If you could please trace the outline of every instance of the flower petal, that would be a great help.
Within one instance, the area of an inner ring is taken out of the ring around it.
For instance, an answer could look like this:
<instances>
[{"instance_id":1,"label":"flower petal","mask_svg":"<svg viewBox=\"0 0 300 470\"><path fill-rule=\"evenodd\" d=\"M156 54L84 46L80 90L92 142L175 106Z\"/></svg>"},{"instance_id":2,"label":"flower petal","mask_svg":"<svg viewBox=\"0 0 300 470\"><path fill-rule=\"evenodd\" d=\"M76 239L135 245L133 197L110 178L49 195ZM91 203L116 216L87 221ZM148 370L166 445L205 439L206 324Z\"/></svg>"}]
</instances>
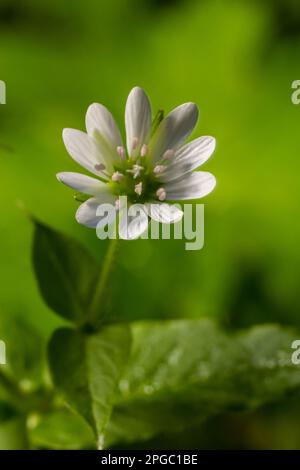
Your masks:
<instances>
[{"instance_id":1,"label":"flower petal","mask_svg":"<svg viewBox=\"0 0 300 470\"><path fill-rule=\"evenodd\" d=\"M186 174L198 168L204 163L205 163L215 150L216 142L214 138L209 136L204 136L196 139L178 149L174 156L174 158L169 161L167 166L163 173L159 177L159 181L171 181L181 177Z\"/></svg>"},{"instance_id":2,"label":"flower petal","mask_svg":"<svg viewBox=\"0 0 300 470\"><path fill-rule=\"evenodd\" d=\"M149 136L151 125L151 106L148 98L143 89L139 87L136 87L131 90L127 100L125 112L125 121L127 141L127 151L131 157L133 153L138 155L142 146L147 140ZM136 138L138 142L134 142Z\"/></svg>"},{"instance_id":3,"label":"flower petal","mask_svg":"<svg viewBox=\"0 0 300 470\"><path fill-rule=\"evenodd\" d=\"M120 132L111 113L107 109L106 107L95 102L94 104L90 105L86 114L86 126L89 137L94 139L107 169L110 174L113 170L113 163L118 163L121 161L117 151L117 147L122 146L122 140Z\"/></svg>"},{"instance_id":4,"label":"flower petal","mask_svg":"<svg viewBox=\"0 0 300 470\"><path fill-rule=\"evenodd\" d=\"M87 135L86 133L79 130L71 129L63 129L63 140L67 150L71 157L78 163L89 171L95 174L103 177L103 173L99 170L96 170L94 167L100 164L105 164L98 147L94 140Z\"/></svg>"},{"instance_id":5,"label":"flower petal","mask_svg":"<svg viewBox=\"0 0 300 470\"><path fill-rule=\"evenodd\" d=\"M96 131L101 134L110 145L116 150L117 146L122 146L122 140L120 132L118 127L112 115L105 106L97 103L93 103L88 109L86 115L86 126L89 137L94 137Z\"/></svg>"},{"instance_id":6,"label":"flower petal","mask_svg":"<svg viewBox=\"0 0 300 470\"><path fill-rule=\"evenodd\" d=\"M104 220L103 226L109 224L113 222L115 218L116 212L113 208L114 208L116 198L110 193L104 193L100 196L89 199L79 206L75 216L77 222L90 228L94 228L101 226L101 220ZM97 210L101 204L112 204L112 210L108 217L110 221L107 221L107 218L104 218L97 214Z\"/></svg>"},{"instance_id":7,"label":"flower petal","mask_svg":"<svg viewBox=\"0 0 300 470\"><path fill-rule=\"evenodd\" d=\"M162 204L153 202L155 203L150 203L146 204L148 215L154 220L158 222L165 223L175 223L181 220L183 216L183 211L174 205L163 203Z\"/></svg>"},{"instance_id":8,"label":"flower petal","mask_svg":"<svg viewBox=\"0 0 300 470\"><path fill-rule=\"evenodd\" d=\"M127 240L133 240L138 238L147 230L148 226L148 216L146 212L146 208L142 205L138 204L134 204L128 208L128 211L124 210L120 210L119 230L119 234L120 238Z\"/></svg>"},{"instance_id":9,"label":"flower petal","mask_svg":"<svg viewBox=\"0 0 300 470\"><path fill-rule=\"evenodd\" d=\"M170 149L174 149L184 141L190 134L193 130L197 122L199 113L196 104L192 103L186 103L177 107L170 113L167 116L161 123L151 145L151 149L154 163L161 159L162 156L165 151Z\"/></svg>"},{"instance_id":10,"label":"flower petal","mask_svg":"<svg viewBox=\"0 0 300 470\"><path fill-rule=\"evenodd\" d=\"M56 175L58 180L64 184L76 190L85 194L96 195L103 192L107 191L107 184L102 182L97 179L79 173L71 172L61 172Z\"/></svg>"},{"instance_id":11,"label":"flower petal","mask_svg":"<svg viewBox=\"0 0 300 470\"><path fill-rule=\"evenodd\" d=\"M165 185L165 188L167 200L179 200L196 199L204 197L208 194L214 189L216 182L215 176L208 172L202 172L198 171L189 174L180 180L173 181Z\"/></svg>"}]
</instances>

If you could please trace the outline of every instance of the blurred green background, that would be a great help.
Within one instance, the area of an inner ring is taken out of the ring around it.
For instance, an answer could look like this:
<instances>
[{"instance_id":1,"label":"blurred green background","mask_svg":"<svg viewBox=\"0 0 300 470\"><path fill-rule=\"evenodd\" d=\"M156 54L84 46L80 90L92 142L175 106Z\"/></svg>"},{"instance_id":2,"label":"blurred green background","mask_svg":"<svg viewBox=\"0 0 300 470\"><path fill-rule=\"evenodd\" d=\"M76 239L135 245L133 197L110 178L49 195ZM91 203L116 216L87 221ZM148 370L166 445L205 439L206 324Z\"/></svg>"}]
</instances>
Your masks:
<instances>
[{"instance_id":1,"label":"blurred green background","mask_svg":"<svg viewBox=\"0 0 300 470\"><path fill-rule=\"evenodd\" d=\"M125 101L130 89L137 84L149 93L154 111L161 107L167 111L186 101L195 101L200 107L200 120L193 135L214 135L217 140L217 151L204 167L216 175L218 183L214 192L205 199L205 248L200 251L185 251L183 241L140 241L124 243L118 258L118 267L114 275L117 285L111 307L115 320L130 320L144 318L213 317L227 328L237 328L267 322L300 326L299 278L300 270L300 186L299 182L300 160L300 107L291 103L291 83L300 77L300 6L298 0L113 0L109 2L102 0L0 0L0 77L7 85L7 105L0 105L1 243L0 282L0 310L3 317L25 317L47 339L59 321L40 299L31 264L32 227L21 206L44 222L79 239L100 259L106 244L98 240L94 231L78 225L73 217L77 205L70 191L57 182L55 175L58 171L79 170L64 148L61 135L63 127L83 129L86 109L91 102L101 102L112 111L122 130ZM203 429L185 436L186 447L287 448L300 447L300 433L297 425L298 399L248 416L224 416L207 423ZM165 442L169 446L176 446L181 436Z\"/></svg>"}]
</instances>

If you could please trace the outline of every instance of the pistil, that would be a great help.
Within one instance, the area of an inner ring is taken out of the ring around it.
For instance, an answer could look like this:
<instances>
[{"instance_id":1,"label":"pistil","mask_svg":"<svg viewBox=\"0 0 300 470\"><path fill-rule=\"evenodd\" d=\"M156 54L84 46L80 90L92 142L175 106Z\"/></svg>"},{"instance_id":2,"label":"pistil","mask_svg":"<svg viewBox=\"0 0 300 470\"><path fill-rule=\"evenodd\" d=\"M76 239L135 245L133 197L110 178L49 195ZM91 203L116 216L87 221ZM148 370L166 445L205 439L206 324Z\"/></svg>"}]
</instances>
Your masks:
<instances>
[{"instance_id":1,"label":"pistil","mask_svg":"<svg viewBox=\"0 0 300 470\"><path fill-rule=\"evenodd\" d=\"M132 169L125 170L127 171L127 172L132 174L134 179L138 178L143 170L144 170L144 167L140 165L136 164L134 164L132 168Z\"/></svg>"}]
</instances>

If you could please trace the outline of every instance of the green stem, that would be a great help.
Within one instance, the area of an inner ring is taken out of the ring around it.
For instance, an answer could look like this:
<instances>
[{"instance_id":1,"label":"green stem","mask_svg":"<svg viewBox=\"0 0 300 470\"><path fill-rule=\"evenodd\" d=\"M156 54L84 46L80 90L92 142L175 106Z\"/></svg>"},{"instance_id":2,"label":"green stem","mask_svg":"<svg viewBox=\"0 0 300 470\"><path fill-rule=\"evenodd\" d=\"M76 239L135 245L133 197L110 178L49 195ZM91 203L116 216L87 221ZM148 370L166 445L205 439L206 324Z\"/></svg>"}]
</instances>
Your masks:
<instances>
[{"instance_id":1,"label":"green stem","mask_svg":"<svg viewBox=\"0 0 300 470\"><path fill-rule=\"evenodd\" d=\"M118 242L118 238L114 239L110 239L108 250L107 250L104 261L94 292L90 306L88 316L88 322L93 325L96 325L99 315L99 306L101 306L105 292L109 275L111 271Z\"/></svg>"}]
</instances>

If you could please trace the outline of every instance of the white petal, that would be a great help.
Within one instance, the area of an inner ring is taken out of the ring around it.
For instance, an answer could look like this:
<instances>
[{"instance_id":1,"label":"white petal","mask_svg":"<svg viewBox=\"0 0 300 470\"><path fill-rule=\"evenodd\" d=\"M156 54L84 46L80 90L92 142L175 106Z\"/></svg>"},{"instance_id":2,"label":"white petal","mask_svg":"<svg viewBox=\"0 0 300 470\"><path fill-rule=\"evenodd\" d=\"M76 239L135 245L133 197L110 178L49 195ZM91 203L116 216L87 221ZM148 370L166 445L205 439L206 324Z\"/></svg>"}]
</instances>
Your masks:
<instances>
[{"instance_id":1,"label":"white petal","mask_svg":"<svg viewBox=\"0 0 300 470\"><path fill-rule=\"evenodd\" d=\"M120 238L127 240L133 240L138 238L147 230L148 226L148 216L146 212L146 209L143 205L135 204L129 207L128 212L124 210L120 212L119 229L119 234Z\"/></svg>"},{"instance_id":2,"label":"white petal","mask_svg":"<svg viewBox=\"0 0 300 470\"><path fill-rule=\"evenodd\" d=\"M133 152L137 154L139 153L142 146L148 139L151 126L151 108L149 100L143 89L139 87L136 87L131 90L127 100L125 112L125 119L127 142L127 147L128 153L131 157ZM136 147L134 150L134 139L138 138Z\"/></svg>"},{"instance_id":3,"label":"white petal","mask_svg":"<svg viewBox=\"0 0 300 470\"><path fill-rule=\"evenodd\" d=\"M122 139L118 128L111 113L102 104L95 103L90 105L86 114L86 126L89 137L95 141L99 152L109 173L113 172L113 164L121 161L116 148L122 146Z\"/></svg>"},{"instance_id":4,"label":"white petal","mask_svg":"<svg viewBox=\"0 0 300 470\"><path fill-rule=\"evenodd\" d=\"M159 176L160 181L170 181L178 178L198 168L204 163L205 163L215 150L216 142L214 138L209 136L204 136L196 139L178 149L175 154L173 159L169 161L162 175Z\"/></svg>"},{"instance_id":5,"label":"white petal","mask_svg":"<svg viewBox=\"0 0 300 470\"><path fill-rule=\"evenodd\" d=\"M111 146L111 147L115 149L119 146L122 146L122 140L120 132L111 113L103 105L96 103L90 105L87 111L86 116L86 126L88 134L92 137L94 137L96 131L100 133Z\"/></svg>"},{"instance_id":6,"label":"white petal","mask_svg":"<svg viewBox=\"0 0 300 470\"><path fill-rule=\"evenodd\" d=\"M104 192L108 190L107 184L102 182L97 179L81 174L73 172L61 172L56 175L58 180L64 184L78 191L86 194L95 195Z\"/></svg>"},{"instance_id":7,"label":"white petal","mask_svg":"<svg viewBox=\"0 0 300 470\"><path fill-rule=\"evenodd\" d=\"M148 215L154 220L158 222L165 223L175 223L181 220L183 215L182 210L175 206L170 204L165 203L159 204L161 203L149 203L145 206L147 206Z\"/></svg>"},{"instance_id":8,"label":"white petal","mask_svg":"<svg viewBox=\"0 0 300 470\"><path fill-rule=\"evenodd\" d=\"M158 129L151 146L154 163L160 159L165 151L169 149L174 149L184 141L190 134L193 130L197 122L199 113L196 104L192 103L186 103L177 107L170 113L167 116L161 123Z\"/></svg>"},{"instance_id":9,"label":"white petal","mask_svg":"<svg viewBox=\"0 0 300 470\"><path fill-rule=\"evenodd\" d=\"M164 186L166 193L167 200L179 200L196 199L201 198L205 196L211 192L214 188L216 183L215 177L210 173L197 171L189 174L180 180L173 181L168 183Z\"/></svg>"},{"instance_id":10,"label":"white petal","mask_svg":"<svg viewBox=\"0 0 300 470\"><path fill-rule=\"evenodd\" d=\"M71 129L63 129L63 137L64 143L68 152L73 159L83 167L89 171L99 176L103 176L102 172L95 169L95 165L101 164L105 164L98 147L94 140L89 137L86 133L79 130Z\"/></svg>"},{"instance_id":11,"label":"white petal","mask_svg":"<svg viewBox=\"0 0 300 470\"><path fill-rule=\"evenodd\" d=\"M100 197L96 197L89 199L85 202L79 206L75 216L76 220L81 224L91 228L96 228L99 223L101 223L102 217L97 215L97 211L98 207L102 204L111 204L113 209L115 202L115 197L110 193L103 193ZM114 214L110 219L108 223L112 223L115 217L115 212L112 209L111 214Z\"/></svg>"}]
</instances>

